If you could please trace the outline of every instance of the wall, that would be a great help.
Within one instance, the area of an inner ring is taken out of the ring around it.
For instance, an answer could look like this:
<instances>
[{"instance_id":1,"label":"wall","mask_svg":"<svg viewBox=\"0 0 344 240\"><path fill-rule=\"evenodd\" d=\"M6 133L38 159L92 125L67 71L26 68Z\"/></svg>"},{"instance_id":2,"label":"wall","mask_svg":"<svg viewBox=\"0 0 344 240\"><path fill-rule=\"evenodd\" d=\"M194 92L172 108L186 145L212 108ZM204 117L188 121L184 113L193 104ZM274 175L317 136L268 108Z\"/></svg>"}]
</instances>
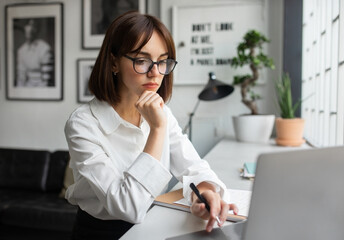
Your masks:
<instances>
[{"instance_id":1,"label":"wall","mask_svg":"<svg viewBox=\"0 0 344 240\"><path fill-rule=\"evenodd\" d=\"M199 152L208 150L221 138L225 136L234 136L231 117L239 114L249 113L249 111L241 102L240 89L236 86L233 94L223 99L210 102L201 102L197 111L193 119L194 128L193 133L194 144ZM256 86L256 91L264 98L257 103L261 114L276 114L276 107L274 101L274 96L273 79L279 77L282 70L283 23L283 0L250 0L253 2L262 1L265 6L265 10L264 17L267 24L266 29L267 35L271 40L268 46L267 54L275 60L276 70L270 71L265 80L265 84ZM188 119L188 115L193 109L197 101L197 96L204 87L201 85L192 86L178 85L174 87L173 98L169 104L183 127ZM172 6L175 5L181 6L186 5L206 4L210 2L206 0L175 0L171 1L165 0L160 1L160 19L172 30ZM236 2L243 2L243 0L239 1L231 0L212 0L211 3ZM232 79L219 79L231 85Z\"/></svg>"},{"instance_id":2,"label":"wall","mask_svg":"<svg viewBox=\"0 0 344 240\"><path fill-rule=\"evenodd\" d=\"M81 45L81 0L61 0L64 6L64 19L63 23L64 41L63 87L64 97L63 101L57 102L27 101L6 101L5 82L5 34L0 35L0 143L0 147L14 147L38 149L68 149L64 136L64 125L70 113L79 106L76 97L77 88L76 83L77 78L76 63L77 58L93 58L97 56L97 50L82 50ZM233 135L233 131L230 116L248 112L241 103L238 88L234 93L228 97L214 102L201 102L194 118L194 142L201 155L207 152L217 140L224 136ZM278 76L281 68L282 42L283 0L266 0L266 13L269 35L273 40L269 47L269 52L276 62L277 69L267 77L267 84L257 87L264 99L259 104L262 113L274 113L274 107L272 101L272 85L270 80ZM175 86L172 99L168 104L183 127L187 121L188 115L192 110L197 101L197 96L204 86ZM171 6L175 4L186 4L184 0L149 0L147 6L148 12L161 18L164 23L171 29ZM4 7L8 4L24 2L38 2L36 1L2 0L0 4L0 11L4 13ZM0 19L0 32L4 33L4 14ZM208 2L204 0L189 0L187 4ZM48 0L40 2L55 2L55 0Z\"/></svg>"}]
</instances>

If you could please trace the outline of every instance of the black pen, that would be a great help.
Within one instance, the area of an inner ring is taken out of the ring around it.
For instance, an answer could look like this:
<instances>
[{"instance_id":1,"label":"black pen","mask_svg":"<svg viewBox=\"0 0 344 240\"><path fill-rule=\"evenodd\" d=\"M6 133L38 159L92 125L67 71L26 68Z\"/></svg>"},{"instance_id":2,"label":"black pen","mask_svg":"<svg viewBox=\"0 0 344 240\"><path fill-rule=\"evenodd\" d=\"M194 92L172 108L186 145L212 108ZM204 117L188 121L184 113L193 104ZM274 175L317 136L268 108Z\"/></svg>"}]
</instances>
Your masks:
<instances>
[{"instance_id":1,"label":"black pen","mask_svg":"<svg viewBox=\"0 0 344 240\"><path fill-rule=\"evenodd\" d=\"M200 193L198 189L194 184L195 183L191 183L190 186L193 191L197 196L200 201L205 204L205 206L209 213L210 213L210 207L206 200ZM218 217L219 216L216 216L216 220L219 226L221 225L221 223Z\"/></svg>"}]
</instances>

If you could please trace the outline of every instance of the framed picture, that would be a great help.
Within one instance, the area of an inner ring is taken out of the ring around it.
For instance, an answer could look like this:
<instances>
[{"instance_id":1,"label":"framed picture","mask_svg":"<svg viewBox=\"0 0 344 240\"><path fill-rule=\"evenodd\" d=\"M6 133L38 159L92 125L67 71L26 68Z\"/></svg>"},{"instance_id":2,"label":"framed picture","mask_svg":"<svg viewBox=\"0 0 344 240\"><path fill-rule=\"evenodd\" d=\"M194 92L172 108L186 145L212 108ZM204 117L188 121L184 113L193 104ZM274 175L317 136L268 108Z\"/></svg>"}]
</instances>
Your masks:
<instances>
[{"instance_id":1,"label":"framed picture","mask_svg":"<svg viewBox=\"0 0 344 240\"><path fill-rule=\"evenodd\" d=\"M98 49L101 45L106 31L109 26L114 19L125 12L133 10L140 11L141 13L145 13L146 5L146 0L128 0L124 1L120 0L82 0L82 49Z\"/></svg>"},{"instance_id":2,"label":"framed picture","mask_svg":"<svg viewBox=\"0 0 344 240\"><path fill-rule=\"evenodd\" d=\"M264 17L265 5L263 1L251 1L215 2L210 1L207 3L192 5L175 5L172 9L172 32L176 47L178 65L175 70L174 79L174 84L193 85L205 85L208 80L208 76L209 72L214 72L219 79L225 82L231 83L234 75L241 74L247 74L250 68L244 69L238 69L234 70L231 66L231 60L236 54L236 49L243 36L248 30L253 29L266 33L267 29L266 19Z\"/></svg>"},{"instance_id":3,"label":"framed picture","mask_svg":"<svg viewBox=\"0 0 344 240\"><path fill-rule=\"evenodd\" d=\"M77 62L77 101L80 103L84 103L89 101L95 96L89 91L88 86L89 78L96 60L97 59L78 59Z\"/></svg>"},{"instance_id":4,"label":"framed picture","mask_svg":"<svg viewBox=\"0 0 344 240\"><path fill-rule=\"evenodd\" d=\"M5 10L6 52L6 96L8 100L36 100L59 101L63 99L63 67L62 63L63 55L63 7L62 3L43 3L41 4L23 4L7 5Z\"/></svg>"}]
</instances>

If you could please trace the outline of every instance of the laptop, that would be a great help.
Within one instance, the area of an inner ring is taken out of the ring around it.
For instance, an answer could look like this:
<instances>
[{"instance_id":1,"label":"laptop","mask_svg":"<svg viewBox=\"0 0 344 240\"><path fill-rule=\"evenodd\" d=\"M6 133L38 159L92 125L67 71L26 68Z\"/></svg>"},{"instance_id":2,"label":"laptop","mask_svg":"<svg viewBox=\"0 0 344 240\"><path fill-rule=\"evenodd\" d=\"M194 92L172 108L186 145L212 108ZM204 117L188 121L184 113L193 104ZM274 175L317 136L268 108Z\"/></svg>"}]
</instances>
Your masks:
<instances>
[{"instance_id":1,"label":"laptop","mask_svg":"<svg viewBox=\"0 0 344 240\"><path fill-rule=\"evenodd\" d=\"M232 239L255 240L294 240L299 239L308 240L344 240L344 146L314 149L298 150L263 154L258 157L257 163L256 176L254 181L249 214L247 221L226 226L221 229L215 229L214 234L205 234L205 231L190 234L169 239Z\"/></svg>"}]
</instances>

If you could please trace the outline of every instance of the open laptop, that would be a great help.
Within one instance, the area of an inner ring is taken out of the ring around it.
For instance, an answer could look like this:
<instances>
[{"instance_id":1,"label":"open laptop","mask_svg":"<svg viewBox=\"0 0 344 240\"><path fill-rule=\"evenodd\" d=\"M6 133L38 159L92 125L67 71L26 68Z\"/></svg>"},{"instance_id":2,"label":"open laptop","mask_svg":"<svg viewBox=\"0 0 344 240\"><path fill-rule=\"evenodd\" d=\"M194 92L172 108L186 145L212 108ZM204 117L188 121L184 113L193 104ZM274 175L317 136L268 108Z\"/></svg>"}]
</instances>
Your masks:
<instances>
[{"instance_id":1,"label":"open laptop","mask_svg":"<svg viewBox=\"0 0 344 240\"><path fill-rule=\"evenodd\" d=\"M264 154L260 155L257 161L256 177L254 183L248 220L243 223L238 223L226 226L221 229L213 229L214 233L208 234L203 231L189 234L169 239L232 239L255 240L293 240L297 239L310 240L326 239L333 240L344 240L344 147L331 147L329 148L299 150Z\"/></svg>"}]
</instances>

